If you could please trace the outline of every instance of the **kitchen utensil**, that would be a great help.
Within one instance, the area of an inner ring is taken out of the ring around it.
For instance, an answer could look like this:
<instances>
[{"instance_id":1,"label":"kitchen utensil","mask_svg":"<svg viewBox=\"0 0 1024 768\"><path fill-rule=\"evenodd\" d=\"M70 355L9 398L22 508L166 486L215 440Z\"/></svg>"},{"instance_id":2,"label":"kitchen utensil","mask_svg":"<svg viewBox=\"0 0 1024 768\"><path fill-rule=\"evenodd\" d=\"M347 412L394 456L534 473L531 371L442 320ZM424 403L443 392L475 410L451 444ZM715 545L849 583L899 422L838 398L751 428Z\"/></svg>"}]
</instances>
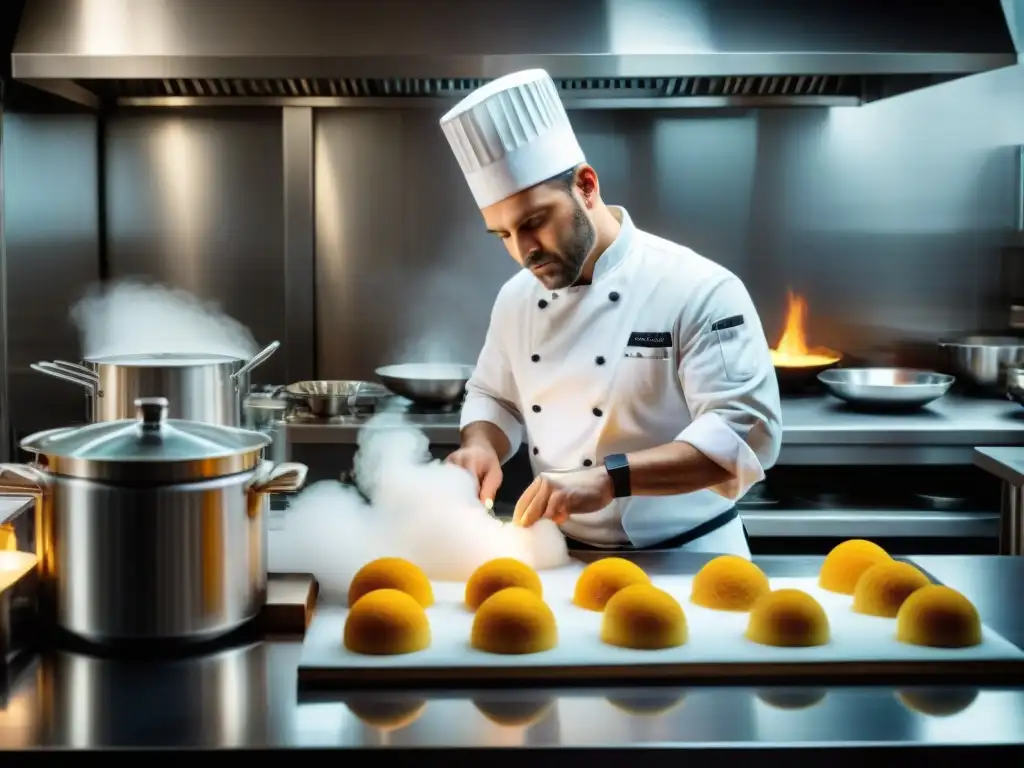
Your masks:
<instances>
[{"instance_id":1,"label":"kitchen utensil","mask_svg":"<svg viewBox=\"0 0 1024 768\"><path fill-rule=\"evenodd\" d=\"M955 380L953 376L915 369L893 368L844 368L829 370L819 373L817 378L832 395L854 406L877 409L908 409L919 408L945 395Z\"/></svg>"},{"instance_id":2,"label":"kitchen utensil","mask_svg":"<svg viewBox=\"0 0 1024 768\"><path fill-rule=\"evenodd\" d=\"M303 483L308 469L302 464L272 464L261 459L270 438L261 433L206 423L168 419L169 402L163 397L137 399L137 419L101 422L78 428L62 428L34 434L21 441L21 448L35 456L33 464L0 464L0 492L36 495L36 551L39 558L40 599L44 617L60 628L93 643L112 644L153 641L202 641L226 634L257 616L266 594L266 493L297 490Z\"/></svg>"},{"instance_id":3,"label":"kitchen utensil","mask_svg":"<svg viewBox=\"0 0 1024 768\"><path fill-rule=\"evenodd\" d=\"M412 363L385 366L377 369L375 373L391 392L407 398L415 403L428 406L447 406L460 403L465 395L466 385L473 372L473 366L461 364Z\"/></svg>"},{"instance_id":4,"label":"kitchen utensil","mask_svg":"<svg viewBox=\"0 0 1024 768\"><path fill-rule=\"evenodd\" d=\"M800 394L818 388L818 378L819 374L836 366L841 361L837 359L836 361L824 364L803 366L775 366L775 370L780 392L784 394Z\"/></svg>"},{"instance_id":5,"label":"kitchen utensil","mask_svg":"<svg viewBox=\"0 0 1024 768\"><path fill-rule=\"evenodd\" d=\"M288 456L287 443L284 431L284 422L294 404L291 400L277 395L274 391L250 393L243 401L242 410L242 420L244 428L264 433L272 439L271 445L266 449L266 457L275 463L287 461Z\"/></svg>"},{"instance_id":6,"label":"kitchen utensil","mask_svg":"<svg viewBox=\"0 0 1024 768\"><path fill-rule=\"evenodd\" d=\"M1024 337L983 335L973 335L940 341L939 346L948 357L950 372L959 379L963 379L977 389L1003 393L1005 385L1005 368L1024 364Z\"/></svg>"},{"instance_id":7,"label":"kitchen utensil","mask_svg":"<svg viewBox=\"0 0 1024 768\"><path fill-rule=\"evenodd\" d=\"M1006 385L1006 396L1024 407L1024 367L1009 367L1005 369Z\"/></svg>"},{"instance_id":8,"label":"kitchen utensil","mask_svg":"<svg viewBox=\"0 0 1024 768\"><path fill-rule=\"evenodd\" d=\"M250 371L267 359L280 347L280 342L274 341L248 361L228 356L167 354L129 355L87 358L87 367L61 361L33 364L34 370L86 387L92 397L89 417L91 421L115 421L133 417L135 400L140 397L168 397L172 405L171 417L236 427L242 424L242 401L250 389Z\"/></svg>"},{"instance_id":9,"label":"kitchen utensil","mask_svg":"<svg viewBox=\"0 0 1024 768\"><path fill-rule=\"evenodd\" d=\"M321 417L330 417L352 412L360 407L373 407L379 399L388 395L387 390L379 384L370 382L339 380L321 380L296 382L285 387L283 391L287 396L305 404L313 415Z\"/></svg>"}]
</instances>

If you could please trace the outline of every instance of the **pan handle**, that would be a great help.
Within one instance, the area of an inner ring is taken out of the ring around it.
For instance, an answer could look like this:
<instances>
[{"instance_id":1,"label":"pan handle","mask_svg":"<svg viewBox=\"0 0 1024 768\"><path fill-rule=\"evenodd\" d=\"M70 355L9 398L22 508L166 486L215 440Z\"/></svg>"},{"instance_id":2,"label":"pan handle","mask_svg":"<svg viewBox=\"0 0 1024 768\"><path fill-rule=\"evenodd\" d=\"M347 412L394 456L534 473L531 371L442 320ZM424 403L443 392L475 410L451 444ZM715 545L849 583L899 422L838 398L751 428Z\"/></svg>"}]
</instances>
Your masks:
<instances>
[{"instance_id":1,"label":"pan handle","mask_svg":"<svg viewBox=\"0 0 1024 768\"><path fill-rule=\"evenodd\" d=\"M61 360L54 360L53 364L58 367L80 375L85 378L88 378L98 383L99 379L99 374L92 370L84 366L77 364Z\"/></svg>"},{"instance_id":2,"label":"pan handle","mask_svg":"<svg viewBox=\"0 0 1024 768\"><path fill-rule=\"evenodd\" d=\"M275 353L281 344L279 341L273 341L262 350L255 355L238 370L232 376L233 379L237 379L251 371L264 362Z\"/></svg>"},{"instance_id":3,"label":"pan handle","mask_svg":"<svg viewBox=\"0 0 1024 768\"><path fill-rule=\"evenodd\" d=\"M30 368L43 374L79 385L85 388L94 395L98 395L96 382L85 377L59 367L53 363L47 362L31 363Z\"/></svg>"}]
</instances>

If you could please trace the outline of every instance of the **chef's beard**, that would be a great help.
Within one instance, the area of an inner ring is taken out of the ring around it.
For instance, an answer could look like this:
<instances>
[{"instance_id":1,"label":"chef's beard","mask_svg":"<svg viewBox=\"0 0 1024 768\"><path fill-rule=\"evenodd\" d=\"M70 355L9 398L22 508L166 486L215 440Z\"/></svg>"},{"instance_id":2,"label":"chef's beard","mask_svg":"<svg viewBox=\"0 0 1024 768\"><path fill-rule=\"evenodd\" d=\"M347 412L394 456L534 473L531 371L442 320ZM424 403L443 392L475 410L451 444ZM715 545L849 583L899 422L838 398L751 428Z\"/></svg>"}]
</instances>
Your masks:
<instances>
[{"instance_id":1,"label":"chef's beard","mask_svg":"<svg viewBox=\"0 0 1024 768\"><path fill-rule=\"evenodd\" d=\"M579 203L574 200L575 207L571 228L559 245L558 253L539 251L531 253L524 264L524 268L530 269L537 265L549 263L558 267L556 271L536 278L549 290L557 290L566 288L578 282L587 261L595 246L597 238L596 229Z\"/></svg>"}]
</instances>

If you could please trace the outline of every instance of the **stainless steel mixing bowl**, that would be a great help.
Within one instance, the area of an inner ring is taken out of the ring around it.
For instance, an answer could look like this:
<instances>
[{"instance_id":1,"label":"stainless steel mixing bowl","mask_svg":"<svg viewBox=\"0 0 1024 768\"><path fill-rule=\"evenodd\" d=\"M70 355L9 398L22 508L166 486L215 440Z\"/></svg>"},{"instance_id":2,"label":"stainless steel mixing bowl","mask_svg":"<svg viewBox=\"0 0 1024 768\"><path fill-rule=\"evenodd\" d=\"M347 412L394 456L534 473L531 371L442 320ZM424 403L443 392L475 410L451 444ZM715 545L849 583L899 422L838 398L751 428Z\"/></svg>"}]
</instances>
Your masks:
<instances>
[{"instance_id":1,"label":"stainless steel mixing bowl","mask_svg":"<svg viewBox=\"0 0 1024 768\"><path fill-rule=\"evenodd\" d=\"M919 408L943 396L955 381L954 376L921 370L897 368L846 368L826 370L818 375L818 379L830 393L854 406L883 409L902 409Z\"/></svg>"},{"instance_id":2,"label":"stainless steel mixing bowl","mask_svg":"<svg viewBox=\"0 0 1024 768\"><path fill-rule=\"evenodd\" d=\"M360 407L374 405L377 400L388 395L387 391L377 383L345 380L319 380L297 382L289 385L283 390L286 395L293 399L306 404L313 415L321 417L331 417L350 412Z\"/></svg>"},{"instance_id":3,"label":"stainless steel mixing bowl","mask_svg":"<svg viewBox=\"0 0 1024 768\"><path fill-rule=\"evenodd\" d=\"M977 335L940 341L939 346L948 356L951 372L958 378L965 380L975 387L1002 393L1005 389L1005 368L1024 365L1024 337Z\"/></svg>"},{"instance_id":4,"label":"stainless steel mixing bowl","mask_svg":"<svg viewBox=\"0 0 1024 768\"><path fill-rule=\"evenodd\" d=\"M387 389L396 394L407 398L415 403L426 406L450 406L461 402L465 394L467 383L473 372L475 366L455 364L411 363L385 366L377 369L376 374Z\"/></svg>"}]
</instances>

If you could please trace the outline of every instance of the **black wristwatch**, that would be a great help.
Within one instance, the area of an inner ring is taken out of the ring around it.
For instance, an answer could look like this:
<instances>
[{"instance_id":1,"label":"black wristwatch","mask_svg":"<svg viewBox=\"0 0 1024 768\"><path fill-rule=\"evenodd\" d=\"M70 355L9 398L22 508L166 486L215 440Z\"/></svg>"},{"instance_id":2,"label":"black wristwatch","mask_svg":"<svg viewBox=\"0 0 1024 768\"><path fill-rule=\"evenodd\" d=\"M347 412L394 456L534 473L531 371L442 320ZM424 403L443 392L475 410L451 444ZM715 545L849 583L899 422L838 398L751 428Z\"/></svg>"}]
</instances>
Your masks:
<instances>
[{"instance_id":1,"label":"black wristwatch","mask_svg":"<svg viewBox=\"0 0 1024 768\"><path fill-rule=\"evenodd\" d=\"M604 458L604 466L611 480L615 498L623 498L631 496L631 488L630 469L628 459L625 454L611 454Z\"/></svg>"}]
</instances>

